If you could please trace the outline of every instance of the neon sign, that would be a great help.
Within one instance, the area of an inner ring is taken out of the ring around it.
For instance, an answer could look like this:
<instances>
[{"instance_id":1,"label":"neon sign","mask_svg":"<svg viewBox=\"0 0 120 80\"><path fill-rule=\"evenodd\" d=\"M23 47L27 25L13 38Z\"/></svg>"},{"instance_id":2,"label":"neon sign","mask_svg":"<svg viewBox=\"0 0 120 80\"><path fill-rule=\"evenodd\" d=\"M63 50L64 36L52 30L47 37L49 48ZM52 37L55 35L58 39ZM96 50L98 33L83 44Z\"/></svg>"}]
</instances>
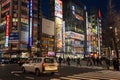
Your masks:
<instances>
[{"instance_id":1,"label":"neon sign","mask_svg":"<svg viewBox=\"0 0 120 80\"><path fill-rule=\"evenodd\" d=\"M30 6L29 4L30 10L30 31L29 42L29 46L32 46L32 17L33 11L32 13L33 6L33 2L34 1L30 0Z\"/></svg>"},{"instance_id":2,"label":"neon sign","mask_svg":"<svg viewBox=\"0 0 120 80\"><path fill-rule=\"evenodd\" d=\"M9 32L10 20L10 15L7 15L6 18L6 38L5 47L8 47L8 44Z\"/></svg>"},{"instance_id":3,"label":"neon sign","mask_svg":"<svg viewBox=\"0 0 120 80\"><path fill-rule=\"evenodd\" d=\"M55 0L55 16L62 18L63 17L62 12L62 1L60 0Z\"/></svg>"}]
</instances>

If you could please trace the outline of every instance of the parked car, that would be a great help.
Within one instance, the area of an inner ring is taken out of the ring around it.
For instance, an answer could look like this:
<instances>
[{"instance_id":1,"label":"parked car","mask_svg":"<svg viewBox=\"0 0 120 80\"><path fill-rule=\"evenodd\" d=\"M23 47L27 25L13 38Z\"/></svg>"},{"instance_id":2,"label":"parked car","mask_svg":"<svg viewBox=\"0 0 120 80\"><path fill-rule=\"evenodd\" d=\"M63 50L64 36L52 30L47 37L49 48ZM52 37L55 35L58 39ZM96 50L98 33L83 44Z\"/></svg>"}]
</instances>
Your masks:
<instances>
[{"instance_id":1,"label":"parked car","mask_svg":"<svg viewBox=\"0 0 120 80\"><path fill-rule=\"evenodd\" d=\"M27 62L22 65L22 71L24 72L28 71L29 72L34 72L37 76L41 73L48 73L55 74L53 73L58 72L58 64L55 58L53 57L36 57L38 58L33 58L28 60L28 62Z\"/></svg>"},{"instance_id":2,"label":"parked car","mask_svg":"<svg viewBox=\"0 0 120 80\"><path fill-rule=\"evenodd\" d=\"M9 64L9 58L1 58L1 64Z\"/></svg>"},{"instance_id":3,"label":"parked car","mask_svg":"<svg viewBox=\"0 0 120 80\"><path fill-rule=\"evenodd\" d=\"M20 58L18 61L19 66L21 66L25 63L27 62L28 58Z\"/></svg>"},{"instance_id":4,"label":"parked car","mask_svg":"<svg viewBox=\"0 0 120 80\"><path fill-rule=\"evenodd\" d=\"M19 60L19 58L10 58L10 59L9 63L12 64L17 64Z\"/></svg>"}]
</instances>

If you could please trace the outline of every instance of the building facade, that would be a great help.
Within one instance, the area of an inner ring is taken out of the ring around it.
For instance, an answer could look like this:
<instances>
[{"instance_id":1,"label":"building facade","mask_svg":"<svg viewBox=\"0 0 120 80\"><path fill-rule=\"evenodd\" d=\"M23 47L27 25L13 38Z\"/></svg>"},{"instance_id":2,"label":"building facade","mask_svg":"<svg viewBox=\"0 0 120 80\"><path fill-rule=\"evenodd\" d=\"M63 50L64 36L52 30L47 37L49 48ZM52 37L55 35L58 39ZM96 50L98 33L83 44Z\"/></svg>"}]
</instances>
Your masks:
<instances>
[{"instance_id":1,"label":"building facade","mask_svg":"<svg viewBox=\"0 0 120 80\"><path fill-rule=\"evenodd\" d=\"M38 14L37 16L38 12L38 0L35 0L34 2L31 0L4 0L4 1L2 0L0 3L1 8L0 9L1 10L0 13L0 30L2 30L2 32L0 32L1 35L0 36L1 37L0 44L1 51L4 53L11 54L9 55L15 54L19 55L19 53L23 52L27 52L29 51L28 47L33 47L30 45L34 45L37 40L37 36L36 32L37 34L38 20Z\"/></svg>"},{"instance_id":2,"label":"building facade","mask_svg":"<svg viewBox=\"0 0 120 80\"><path fill-rule=\"evenodd\" d=\"M65 22L65 56L76 57L83 57L84 53L84 49L85 33L85 22L84 7L82 3L76 0L77 1L71 0L65 0L65 1L63 0L63 19Z\"/></svg>"},{"instance_id":3,"label":"building facade","mask_svg":"<svg viewBox=\"0 0 120 80\"><path fill-rule=\"evenodd\" d=\"M100 54L102 43L102 33L101 20L98 15L98 10L94 9L90 9L88 12L88 19L87 34L87 53L89 54L93 53Z\"/></svg>"},{"instance_id":4,"label":"building facade","mask_svg":"<svg viewBox=\"0 0 120 80\"><path fill-rule=\"evenodd\" d=\"M36 56L34 55L41 56L45 56L49 54L47 53L53 54L55 41L54 32L54 0L17 0L1 0L0 3L0 40L0 50L4 55L7 54L7 57L11 57L11 55L21 56L24 55L28 55L25 57ZM47 26L46 24L47 22ZM49 31L50 30L52 31Z\"/></svg>"}]
</instances>

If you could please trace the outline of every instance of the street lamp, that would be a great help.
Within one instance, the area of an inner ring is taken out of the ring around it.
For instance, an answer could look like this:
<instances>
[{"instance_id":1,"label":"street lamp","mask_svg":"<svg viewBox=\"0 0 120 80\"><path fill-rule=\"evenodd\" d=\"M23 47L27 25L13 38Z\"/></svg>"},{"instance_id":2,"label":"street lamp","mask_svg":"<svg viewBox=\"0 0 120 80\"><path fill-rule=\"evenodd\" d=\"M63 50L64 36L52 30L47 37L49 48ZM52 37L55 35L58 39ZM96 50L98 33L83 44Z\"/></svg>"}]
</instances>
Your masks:
<instances>
[{"instance_id":1,"label":"street lamp","mask_svg":"<svg viewBox=\"0 0 120 80\"><path fill-rule=\"evenodd\" d=\"M119 55L117 47L116 39L115 34L115 27L114 29L111 25L109 28L110 28L112 34L112 38L114 45L113 46L115 50L117 60L116 62L117 66L116 64L116 70L119 70Z\"/></svg>"}]
</instances>

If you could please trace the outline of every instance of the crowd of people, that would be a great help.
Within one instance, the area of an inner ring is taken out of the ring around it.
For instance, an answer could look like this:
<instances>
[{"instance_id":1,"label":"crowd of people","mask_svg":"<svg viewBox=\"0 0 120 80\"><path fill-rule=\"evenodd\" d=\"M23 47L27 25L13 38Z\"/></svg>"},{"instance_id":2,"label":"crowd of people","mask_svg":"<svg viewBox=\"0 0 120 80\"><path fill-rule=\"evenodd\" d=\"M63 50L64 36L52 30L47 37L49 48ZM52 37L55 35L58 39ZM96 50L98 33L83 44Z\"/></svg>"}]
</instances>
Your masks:
<instances>
[{"instance_id":1,"label":"crowd of people","mask_svg":"<svg viewBox=\"0 0 120 80\"><path fill-rule=\"evenodd\" d=\"M72 63L73 62L75 62L77 66L81 66L81 59L79 58L72 58L68 57L64 59L61 57L59 57L58 60L59 65L61 66L62 63L65 63L70 66Z\"/></svg>"},{"instance_id":2,"label":"crowd of people","mask_svg":"<svg viewBox=\"0 0 120 80\"><path fill-rule=\"evenodd\" d=\"M86 66L99 66L104 67L108 69L109 69L110 66L113 66L114 70L118 71L119 69L119 62L117 58L113 58L111 61L108 57L100 57L102 58L98 57L90 56L92 57L87 57L82 61L86 61ZM68 57L63 59L61 56L59 57L58 58L58 62L61 67L62 62L63 63L65 63L70 66L73 62L74 64L75 62L76 66L81 66L84 64L80 62L83 60L79 57L77 58L72 58Z\"/></svg>"}]
</instances>

